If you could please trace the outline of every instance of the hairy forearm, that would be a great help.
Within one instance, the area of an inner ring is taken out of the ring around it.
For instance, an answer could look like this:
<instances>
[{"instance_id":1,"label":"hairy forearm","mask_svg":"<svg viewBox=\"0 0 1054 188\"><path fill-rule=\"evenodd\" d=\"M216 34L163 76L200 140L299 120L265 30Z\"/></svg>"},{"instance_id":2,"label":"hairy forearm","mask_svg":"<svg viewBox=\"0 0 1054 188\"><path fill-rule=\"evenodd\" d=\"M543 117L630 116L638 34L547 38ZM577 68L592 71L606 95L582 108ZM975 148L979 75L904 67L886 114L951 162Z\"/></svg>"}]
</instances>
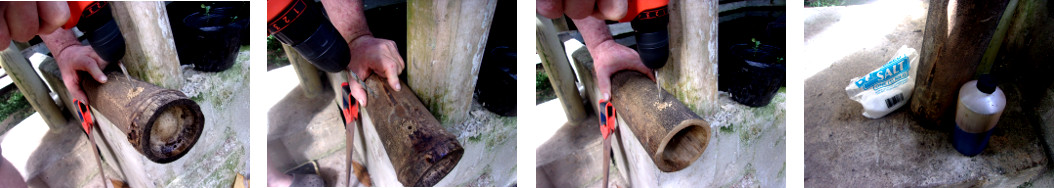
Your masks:
<instances>
[{"instance_id":1,"label":"hairy forearm","mask_svg":"<svg viewBox=\"0 0 1054 188\"><path fill-rule=\"evenodd\" d=\"M49 34L42 35L40 36L42 40L45 44L48 49L52 52L52 55L57 57L65 48L75 45L81 44L74 36L72 30L64 29L60 28Z\"/></svg>"},{"instance_id":2,"label":"hairy forearm","mask_svg":"<svg viewBox=\"0 0 1054 188\"><path fill-rule=\"evenodd\" d=\"M342 36L346 42L350 43L355 39L362 36L372 35L369 30L366 21L361 0L321 0L322 3L329 17L329 20Z\"/></svg>"},{"instance_id":3,"label":"hairy forearm","mask_svg":"<svg viewBox=\"0 0 1054 188\"><path fill-rule=\"evenodd\" d=\"M609 30L607 26L604 21L591 16L585 18L581 19L574 19L572 20L584 38L587 49L589 49L591 53L596 53L592 51L594 49L602 43L606 41L612 41L613 39Z\"/></svg>"}]
</instances>

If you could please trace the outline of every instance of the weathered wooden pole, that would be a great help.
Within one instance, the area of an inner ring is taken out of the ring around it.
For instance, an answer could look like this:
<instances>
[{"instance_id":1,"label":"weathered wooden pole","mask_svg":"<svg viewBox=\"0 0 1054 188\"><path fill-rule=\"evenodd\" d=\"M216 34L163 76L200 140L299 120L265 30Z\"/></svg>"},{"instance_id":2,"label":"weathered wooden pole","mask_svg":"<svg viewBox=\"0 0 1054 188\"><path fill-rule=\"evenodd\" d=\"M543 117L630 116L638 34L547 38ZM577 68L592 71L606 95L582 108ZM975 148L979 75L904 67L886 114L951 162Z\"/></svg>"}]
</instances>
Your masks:
<instances>
[{"instance_id":1,"label":"weathered wooden pole","mask_svg":"<svg viewBox=\"0 0 1054 188\"><path fill-rule=\"evenodd\" d=\"M915 86L910 100L910 109L918 121L925 125L940 127L951 124L960 86L966 82L973 79L980 62L995 32L999 21L1008 4L1007 0L987 1L956 1L950 4L944 0L931 0L929 7L921 54Z\"/></svg>"},{"instance_id":2,"label":"weathered wooden pole","mask_svg":"<svg viewBox=\"0 0 1054 188\"><path fill-rule=\"evenodd\" d=\"M293 48L283 43L282 47L286 54L299 79L301 88L303 90L306 97L312 98L318 94L322 90L321 78L318 69L308 61L297 51Z\"/></svg>"},{"instance_id":3,"label":"weathered wooden pole","mask_svg":"<svg viewBox=\"0 0 1054 188\"><path fill-rule=\"evenodd\" d=\"M368 102L365 107L396 172L399 180L403 185L419 187L435 185L457 165L463 154L464 150L453 135L446 131L439 122L429 112L413 93L409 87L403 87L400 91L396 91L388 86L387 81L377 76L370 76L365 82L365 87L368 92Z\"/></svg>"},{"instance_id":4,"label":"weathered wooden pole","mask_svg":"<svg viewBox=\"0 0 1054 188\"><path fill-rule=\"evenodd\" d=\"M623 127L629 127L658 168L665 172L678 171L688 166L699 158L706 149L711 135L709 124L703 120L690 109L669 93L663 90L660 97L656 97L657 89L654 82L642 73L630 71L623 71L612 75L612 102L617 112L618 116L627 123Z\"/></svg>"},{"instance_id":5,"label":"weathered wooden pole","mask_svg":"<svg viewBox=\"0 0 1054 188\"><path fill-rule=\"evenodd\" d=\"M437 119L445 125L458 124L468 119L472 97L487 38L497 2L496 0L462 1L453 0L409 0L408 4L407 59L407 81L417 95Z\"/></svg>"},{"instance_id":6,"label":"weathered wooden pole","mask_svg":"<svg viewBox=\"0 0 1054 188\"><path fill-rule=\"evenodd\" d=\"M536 22L537 30L536 34L537 38L537 50L542 60L543 67L548 74L550 82L558 98L561 102L569 123L586 118L586 113L583 104L582 99L579 94L577 85L575 83L575 75L568 60L563 48L558 39L557 33L551 20L543 17L539 15Z\"/></svg>"},{"instance_id":7,"label":"weathered wooden pole","mask_svg":"<svg viewBox=\"0 0 1054 188\"><path fill-rule=\"evenodd\" d=\"M15 84L25 97L34 110L38 112L52 130L59 130L67 123L66 119L54 101L53 101L45 84L41 78L34 70L32 66L13 44L8 48L0 52L0 65L12 79Z\"/></svg>"},{"instance_id":8,"label":"weathered wooden pole","mask_svg":"<svg viewBox=\"0 0 1054 188\"><path fill-rule=\"evenodd\" d=\"M112 3L114 17L126 42L126 54L122 60L132 76L149 83L169 89L180 89L184 81L175 45L164 2L157 1L151 2L132 2L121 1Z\"/></svg>"},{"instance_id":9,"label":"weathered wooden pole","mask_svg":"<svg viewBox=\"0 0 1054 188\"><path fill-rule=\"evenodd\" d=\"M60 103L58 106L61 110L71 116L68 117L76 117L77 115L75 109L73 109L74 103L73 105L72 99L69 95L69 91L65 86L61 76L60 70L58 68L57 63L54 59L49 57L45 61L41 63L38 69L41 73L41 75L51 88L51 90L59 96Z\"/></svg>"},{"instance_id":10,"label":"weathered wooden pole","mask_svg":"<svg viewBox=\"0 0 1054 188\"><path fill-rule=\"evenodd\" d=\"M662 68L657 69L656 80L664 89L668 90L693 110L703 114L708 114L717 109L718 99L718 41L718 0L671 0L669 6L670 20L669 24L670 54L668 63Z\"/></svg>"},{"instance_id":11,"label":"weathered wooden pole","mask_svg":"<svg viewBox=\"0 0 1054 188\"><path fill-rule=\"evenodd\" d=\"M181 91L162 88L158 86L134 79L130 79L118 71L111 71L107 76L109 80L106 84L101 84L92 79L82 80L82 87L93 107L126 134L128 140L139 152L152 161L160 163L167 163L178 159L187 153L196 143L202 132L205 119L197 103L187 98ZM89 76L85 73L80 73L82 77Z\"/></svg>"}]
</instances>

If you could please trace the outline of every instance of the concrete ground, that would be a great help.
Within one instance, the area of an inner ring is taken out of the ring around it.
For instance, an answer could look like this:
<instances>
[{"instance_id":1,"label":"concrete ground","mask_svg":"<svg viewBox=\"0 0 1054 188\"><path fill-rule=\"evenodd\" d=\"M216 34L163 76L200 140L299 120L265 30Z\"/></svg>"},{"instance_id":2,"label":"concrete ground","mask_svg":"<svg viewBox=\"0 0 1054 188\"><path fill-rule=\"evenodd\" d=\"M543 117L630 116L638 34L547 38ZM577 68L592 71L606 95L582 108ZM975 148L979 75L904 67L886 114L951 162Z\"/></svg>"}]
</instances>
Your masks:
<instances>
[{"instance_id":1,"label":"concrete ground","mask_svg":"<svg viewBox=\"0 0 1054 188\"><path fill-rule=\"evenodd\" d=\"M185 156L171 163L160 164L150 161L135 151L122 150L114 153L132 154L132 158L126 159L120 164L115 164L111 155L104 156L107 178L123 180L133 186L182 187L230 187L234 181L236 174L249 174L248 148L249 76L248 48L242 48L234 66L226 71L215 73L207 73L190 70L189 66L184 67L185 85L181 90L200 105L206 120L203 133L196 144ZM38 114L35 113L3 135L3 156L11 161L31 186L56 187L101 187L94 155L88 140L80 130L77 120L72 120L61 130L49 130ZM106 131L117 130L105 120L100 120L100 129ZM106 141L97 136L98 145L108 145ZM128 143L108 143L114 148ZM119 170L118 166L135 168ZM114 138L114 140L126 140L123 138ZM103 146L104 153L108 147Z\"/></svg>"},{"instance_id":2,"label":"concrete ground","mask_svg":"<svg viewBox=\"0 0 1054 188\"><path fill-rule=\"evenodd\" d=\"M897 1L884 1L861 5L839 7L805 8L805 34L803 62L807 78L805 84L805 163L804 182L806 186L836 187L879 186L901 187L906 186L948 186L955 187L976 186L993 187L1032 186L1049 187L1054 177L1049 171L1049 159L1044 150L1042 141L1034 129L1037 123L1027 109L1021 109L1017 103L1019 90L1012 84L999 85L1008 95L1008 104L986 150L978 156L966 157L957 152L950 144L950 129L923 128L904 107L880 119L863 118L861 105L849 99L844 89L850 82L851 78L863 75L886 63L902 45L920 50L925 25L927 2L908 0Z\"/></svg>"},{"instance_id":3,"label":"concrete ground","mask_svg":"<svg viewBox=\"0 0 1054 188\"><path fill-rule=\"evenodd\" d=\"M333 91L327 87L313 98L305 97L292 67L288 66L268 71L264 82L269 83L269 91L260 93L262 100L259 104L269 110L267 115L268 129L268 163L281 170L285 170L311 160L317 160L327 186L345 186L346 176L346 149L344 129L341 122L340 113L333 102L334 96ZM455 135L465 151L458 165L443 179L435 186L512 186L516 184L516 117L501 117L482 108L478 103L474 103L470 113L470 119L464 123L450 127L447 131ZM356 148L353 160L365 164L378 159L363 159L363 148ZM375 186L395 177L383 177L379 174L370 174ZM360 128L356 134L356 139L362 138ZM362 186L354 182L352 186Z\"/></svg>"}]
</instances>

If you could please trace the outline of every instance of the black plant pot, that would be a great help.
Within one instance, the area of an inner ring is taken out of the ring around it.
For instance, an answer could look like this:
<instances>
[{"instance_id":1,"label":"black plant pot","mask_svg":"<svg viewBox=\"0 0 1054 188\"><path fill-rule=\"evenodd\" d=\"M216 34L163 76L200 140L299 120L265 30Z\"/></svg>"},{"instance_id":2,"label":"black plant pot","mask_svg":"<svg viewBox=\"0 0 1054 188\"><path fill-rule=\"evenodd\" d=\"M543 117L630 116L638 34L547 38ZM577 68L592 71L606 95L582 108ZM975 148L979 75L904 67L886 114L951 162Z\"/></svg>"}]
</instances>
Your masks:
<instances>
[{"instance_id":1,"label":"black plant pot","mask_svg":"<svg viewBox=\"0 0 1054 188\"><path fill-rule=\"evenodd\" d=\"M739 44L731 46L731 50L735 58L725 72L730 80L721 83L729 84L726 89L731 95L732 99L741 104L753 107L759 107L768 105L778 89L784 85L786 67L784 62L777 59L783 56L780 48L768 45L761 45L756 48L751 44Z\"/></svg>"},{"instance_id":2,"label":"black plant pot","mask_svg":"<svg viewBox=\"0 0 1054 188\"><path fill-rule=\"evenodd\" d=\"M216 72L223 71L231 67L236 59L238 50L240 46L242 31L246 29L248 24L248 18L239 17L235 19L236 14L232 7L213 7L208 14L201 12L197 12L191 13L182 19L182 25L181 29L174 32L178 54L181 64L194 64L196 70L210 72Z\"/></svg>"}]
</instances>

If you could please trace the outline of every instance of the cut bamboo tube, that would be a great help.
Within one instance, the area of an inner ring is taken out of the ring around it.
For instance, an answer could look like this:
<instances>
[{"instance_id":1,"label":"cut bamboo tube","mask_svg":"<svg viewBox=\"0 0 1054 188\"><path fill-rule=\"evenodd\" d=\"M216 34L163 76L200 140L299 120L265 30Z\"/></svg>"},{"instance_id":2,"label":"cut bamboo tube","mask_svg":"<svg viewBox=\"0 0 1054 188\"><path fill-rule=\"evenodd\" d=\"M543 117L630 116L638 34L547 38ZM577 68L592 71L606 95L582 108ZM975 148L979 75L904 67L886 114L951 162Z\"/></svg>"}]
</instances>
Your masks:
<instances>
[{"instance_id":1,"label":"cut bamboo tube","mask_svg":"<svg viewBox=\"0 0 1054 188\"><path fill-rule=\"evenodd\" d=\"M612 102L619 117L625 121L626 125L620 127L629 127L640 142L657 167L664 172L678 171L688 166L702 155L708 144L711 134L709 124L703 120L675 97L664 90L659 93L654 82L640 72L624 71L612 75Z\"/></svg>"}]
</instances>

